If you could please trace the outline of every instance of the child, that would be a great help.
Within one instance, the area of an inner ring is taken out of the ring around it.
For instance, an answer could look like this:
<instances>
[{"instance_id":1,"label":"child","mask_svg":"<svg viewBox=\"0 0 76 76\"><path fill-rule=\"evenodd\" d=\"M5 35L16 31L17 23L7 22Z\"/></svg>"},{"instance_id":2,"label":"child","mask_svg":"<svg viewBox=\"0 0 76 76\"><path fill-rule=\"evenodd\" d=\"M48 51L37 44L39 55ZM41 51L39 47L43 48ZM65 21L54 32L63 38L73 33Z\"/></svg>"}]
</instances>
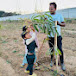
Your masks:
<instances>
[{"instance_id":1,"label":"child","mask_svg":"<svg viewBox=\"0 0 76 76\"><path fill-rule=\"evenodd\" d=\"M32 37L29 32L25 31L21 34L22 37L25 41L25 45L27 46L28 52L26 56L27 61L28 63L28 65L26 69L26 73L29 73L29 76L38 76L34 73L33 72L33 68L35 57L35 53L34 55L35 49L37 46L35 40L35 38L36 34L34 33L33 32Z\"/></svg>"},{"instance_id":2,"label":"child","mask_svg":"<svg viewBox=\"0 0 76 76\"><path fill-rule=\"evenodd\" d=\"M36 50L35 48L36 53L35 53L37 57L37 50L38 52L39 46L38 40L36 35L35 37L35 41L37 46ZM36 33L37 36L37 31L36 32L32 24L30 26L31 30L30 34L34 33L32 32ZM35 69L38 69L36 68L35 67L38 67L38 64L36 62L37 58L36 58L34 63L34 67Z\"/></svg>"},{"instance_id":3,"label":"child","mask_svg":"<svg viewBox=\"0 0 76 76\"><path fill-rule=\"evenodd\" d=\"M26 31L26 29L29 33L30 32L31 37L34 31L35 33L35 31L32 25L31 26L27 28L25 25L22 30L22 31ZM26 44L25 47L25 55L23 61L22 65L21 63L21 68L23 68L26 63L27 65L27 61L26 57L28 50ZM37 37L35 37L36 44L39 48ZM34 63L37 67L36 62L36 58L37 60L36 56L35 59ZM23 41L25 44L24 38ZM30 29L31 29L31 30L30 31Z\"/></svg>"},{"instance_id":4,"label":"child","mask_svg":"<svg viewBox=\"0 0 76 76\"><path fill-rule=\"evenodd\" d=\"M25 55L23 61L21 65L21 67L22 69L27 62L26 56L28 51L26 44L25 47ZM30 28L25 26L23 26L22 31L26 31L26 29L29 33L30 32ZM23 40L24 45L25 43L24 38Z\"/></svg>"}]
</instances>

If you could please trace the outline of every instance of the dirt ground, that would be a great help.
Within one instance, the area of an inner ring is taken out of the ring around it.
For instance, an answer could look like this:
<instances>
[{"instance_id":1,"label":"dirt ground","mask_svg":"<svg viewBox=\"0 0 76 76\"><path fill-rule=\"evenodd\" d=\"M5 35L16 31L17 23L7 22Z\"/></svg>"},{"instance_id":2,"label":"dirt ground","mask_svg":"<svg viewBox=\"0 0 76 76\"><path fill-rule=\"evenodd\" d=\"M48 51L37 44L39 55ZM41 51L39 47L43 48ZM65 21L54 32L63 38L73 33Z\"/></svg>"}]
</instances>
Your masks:
<instances>
[{"instance_id":1,"label":"dirt ground","mask_svg":"<svg viewBox=\"0 0 76 76\"><path fill-rule=\"evenodd\" d=\"M23 23L22 21L7 21L3 22L0 22L0 25L2 25L2 28L0 30L0 76L28 76L28 75L24 73L24 71L26 67L26 65L24 68L20 68L20 64L22 63L23 57L25 53L25 47L23 43L23 41L20 35L22 31ZM60 66L58 67L58 71L60 74L64 74L66 76L76 76L76 24L72 23L67 23L67 24L65 28L62 28L63 45L64 57L65 64L66 68L66 71L64 72L62 71ZM48 48L49 50L48 42L46 42L46 44L45 42L41 51L42 54L40 56L40 63L41 61L42 65L38 66L42 69L38 70L34 70L35 74L36 72L38 76L53 76L52 73L54 73L48 70L42 66L43 65L50 68L50 57L47 53ZM40 33L38 33L38 35L39 45L41 45L43 40L45 36L44 34ZM54 66L50 69L56 70L56 66Z\"/></svg>"}]
</instances>

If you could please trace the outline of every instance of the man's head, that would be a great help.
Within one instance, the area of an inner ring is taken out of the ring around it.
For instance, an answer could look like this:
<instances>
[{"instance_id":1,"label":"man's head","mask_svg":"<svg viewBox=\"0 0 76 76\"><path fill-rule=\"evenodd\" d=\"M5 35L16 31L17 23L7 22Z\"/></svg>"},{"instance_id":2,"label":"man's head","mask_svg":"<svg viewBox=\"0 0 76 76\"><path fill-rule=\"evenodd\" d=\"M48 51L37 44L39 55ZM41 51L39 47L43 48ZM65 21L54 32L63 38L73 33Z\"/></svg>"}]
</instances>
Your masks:
<instances>
[{"instance_id":1,"label":"man's head","mask_svg":"<svg viewBox=\"0 0 76 76\"><path fill-rule=\"evenodd\" d=\"M27 39L31 38L31 36L29 32L23 31L21 35L21 36L23 39Z\"/></svg>"},{"instance_id":2,"label":"man's head","mask_svg":"<svg viewBox=\"0 0 76 76\"><path fill-rule=\"evenodd\" d=\"M54 2L53 2L49 4L49 10L51 14L54 14L56 10L57 6L58 5Z\"/></svg>"}]
</instances>

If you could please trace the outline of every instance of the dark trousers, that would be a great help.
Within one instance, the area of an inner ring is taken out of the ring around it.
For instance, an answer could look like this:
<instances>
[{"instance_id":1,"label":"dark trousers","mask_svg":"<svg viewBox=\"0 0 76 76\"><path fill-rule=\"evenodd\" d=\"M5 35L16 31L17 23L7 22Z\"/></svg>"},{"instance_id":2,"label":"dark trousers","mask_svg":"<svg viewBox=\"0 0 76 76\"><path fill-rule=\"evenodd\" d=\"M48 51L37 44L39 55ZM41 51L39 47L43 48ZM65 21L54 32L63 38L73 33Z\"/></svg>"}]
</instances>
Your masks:
<instances>
[{"instance_id":1,"label":"dark trousers","mask_svg":"<svg viewBox=\"0 0 76 76\"><path fill-rule=\"evenodd\" d=\"M31 71L30 72L29 74L32 75L33 73L33 68L35 56L34 54L32 55L28 55L28 53L26 57L27 59L28 65L26 69L27 71Z\"/></svg>"},{"instance_id":2,"label":"dark trousers","mask_svg":"<svg viewBox=\"0 0 76 76\"><path fill-rule=\"evenodd\" d=\"M58 49L61 51L60 60L61 63L64 63L63 51L62 51L62 37L60 36L57 37L57 47L58 47ZM49 46L50 48L53 48L52 50L52 53L54 51L54 47L53 46L54 45L54 38L53 37L49 37L50 39L48 42L49 43ZM51 60L53 59L53 54L51 54ZM53 44L53 45L52 44Z\"/></svg>"}]
</instances>

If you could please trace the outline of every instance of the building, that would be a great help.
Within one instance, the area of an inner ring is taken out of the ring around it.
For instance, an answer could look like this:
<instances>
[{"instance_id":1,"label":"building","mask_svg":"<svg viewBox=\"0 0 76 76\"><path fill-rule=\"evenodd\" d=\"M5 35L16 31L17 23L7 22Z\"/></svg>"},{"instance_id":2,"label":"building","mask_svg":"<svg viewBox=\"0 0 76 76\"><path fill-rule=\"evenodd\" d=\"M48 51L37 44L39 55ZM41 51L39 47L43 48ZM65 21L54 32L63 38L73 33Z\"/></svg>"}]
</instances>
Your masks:
<instances>
[{"instance_id":1,"label":"building","mask_svg":"<svg viewBox=\"0 0 76 76\"><path fill-rule=\"evenodd\" d=\"M57 10L57 12L62 14L64 18L76 18L76 7L72 8L70 8L59 10Z\"/></svg>"}]
</instances>

